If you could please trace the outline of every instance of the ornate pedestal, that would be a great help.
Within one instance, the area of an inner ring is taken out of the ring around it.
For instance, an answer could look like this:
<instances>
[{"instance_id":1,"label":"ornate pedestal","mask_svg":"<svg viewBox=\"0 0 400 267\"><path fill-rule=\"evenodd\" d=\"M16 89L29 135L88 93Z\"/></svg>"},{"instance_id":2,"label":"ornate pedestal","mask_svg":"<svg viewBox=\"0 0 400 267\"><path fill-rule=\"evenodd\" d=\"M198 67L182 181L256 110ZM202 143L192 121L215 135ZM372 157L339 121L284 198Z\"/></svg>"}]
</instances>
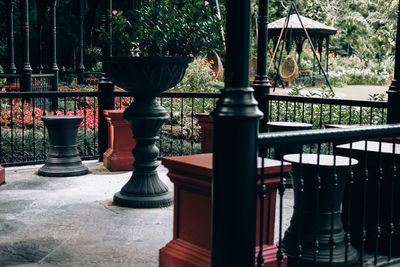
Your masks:
<instances>
[{"instance_id":1,"label":"ornate pedestal","mask_svg":"<svg viewBox=\"0 0 400 267\"><path fill-rule=\"evenodd\" d=\"M164 247L160 251L160 255L159 262L161 267L206 266L210 266L211 246L211 189L212 165L212 154L201 154L197 155L176 157L167 157L162 159L162 164L169 169L168 175L174 184L174 224L173 239ZM277 254L277 247L273 244L274 236L275 214L276 194L278 185L280 181L280 172L281 162L279 161L266 159L264 168L265 182L267 189L266 197L264 200L264 222L263 231L264 235L263 239L264 243L263 247L264 263L264 267L273 267L277 266L276 254ZM260 226L257 225L256 251L259 252L259 238ZM284 164L284 172L290 171L290 164ZM257 215L257 222L259 222L260 207L258 202ZM261 166L257 171L261 174ZM282 266L286 266L286 259Z\"/></svg>"},{"instance_id":2,"label":"ornate pedestal","mask_svg":"<svg viewBox=\"0 0 400 267\"><path fill-rule=\"evenodd\" d=\"M294 191L294 210L289 227L285 233L284 239L282 240L284 252L288 257L288 261L290 265L297 266L298 248L300 237L301 249L301 255L300 266L307 267L314 266L314 260L319 264L316 266L359 266L359 258L357 250L350 246L346 247L344 238L345 236L340 212L343 194L345 186L349 173L350 158L336 156L335 166L337 178L334 182L334 160L332 155L320 155L319 163L316 154L302 154L301 167L303 182L302 184L300 180L300 163L299 154L290 154L284 156L284 160L292 163L292 170L291 175L293 179ZM320 188L318 191L317 173L319 164ZM352 158L351 167L355 167L358 162ZM318 253L315 253L315 246L317 240L318 242ZM330 264L330 257L332 256L333 265ZM346 254L347 252L347 265L345 265ZM331 245L334 246L331 256Z\"/></svg>"},{"instance_id":3,"label":"ornate pedestal","mask_svg":"<svg viewBox=\"0 0 400 267\"><path fill-rule=\"evenodd\" d=\"M103 155L103 163L106 168L111 171L132 170L133 166L134 158L132 154L132 150L135 146L136 142L133 138L132 130L127 123L123 118L123 111L119 110L104 110L105 117L108 123L108 139L109 147Z\"/></svg>"},{"instance_id":4,"label":"ornate pedestal","mask_svg":"<svg viewBox=\"0 0 400 267\"><path fill-rule=\"evenodd\" d=\"M198 119L198 122L201 128L201 153L212 153L213 151L213 132L214 127L213 124L213 120L209 113L199 113L194 116Z\"/></svg>"},{"instance_id":5,"label":"ornate pedestal","mask_svg":"<svg viewBox=\"0 0 400 267\"><path fill-rule=\"evenodd\" d=\"M48 130L50 147L44 166L41 167L38 172L39 175L60 177L71 176L76 176L83 175L88 173L88 168L83 165L77 149L77 136L78 128L83 119L83 116L44 116L42 119Z\"/></svg>"}]
</instances>

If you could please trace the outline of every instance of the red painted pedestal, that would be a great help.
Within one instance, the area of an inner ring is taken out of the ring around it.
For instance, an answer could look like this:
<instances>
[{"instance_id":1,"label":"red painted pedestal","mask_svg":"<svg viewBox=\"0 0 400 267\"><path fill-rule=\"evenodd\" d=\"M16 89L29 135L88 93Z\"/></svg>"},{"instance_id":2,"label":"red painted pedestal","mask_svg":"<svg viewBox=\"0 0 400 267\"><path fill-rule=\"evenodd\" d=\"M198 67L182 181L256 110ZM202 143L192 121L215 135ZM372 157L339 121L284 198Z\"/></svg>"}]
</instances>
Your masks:
<instances>
[{"instance_id":1,"label":"red painted pedestal","mask_svg":"<svg viewBox=\"0 0 400 267\"><path fill-rule=\"evenodd\" d=\"M165 267L210 266L211 246L211 188L212 166L212 154L201 154L197 155L174 157L167 157L162 159L162 164L169 169L168 175L174 184L174 220L173 239L164 247L160 249L159 262L159 266ZM265 181L267 188L267 195L264 201L264 220L265 224L263 233L265 233L263 251L264 251L265 267L273 267L277 266L276 256L277 252L277 247L273 244L274 236L275 214L276 197L277 189L280 179L280 161L266 159L264 169ZM284 164L284 172L290 172L290 164ZM259 235L259 225L257 225L257 245ZM259 204L257 210L257 223L259 220ZM286 266L286 259L282 266ZM260 166L257 172L261 173ZM257 246L255 251L260 250Z\"/></svg>"},{"instance_id":2,"label":"red painted pedestal","mask_svg":"<svg viewBox=\"0 0 400 267\"><path fill-rule=\"evenodd\" d=\"M133 168L132 163L133 165L134 158L132 154L132 150L135 146L135 142L132 131L128 124L124 121L123 116L123 111L119 110L104 110L109 127L108 128L108 137L109 147L103 155L103 163L105 167L111 171L132 170Z\"/></svg>"},{"instance_id":3,"label":"red painted pedestal","mask_svg":"<svg viewBox=\"0 0 400 267\"><path fill-rule=\"evenodd\" d=\"M5 170L1 165L0 168L0 185L5 183Z\"/></svg>"},{"instance_id":4,"label":"red painted pedestal","mask_svg":"<svg viewBox=\"0 0 400 267\"><path fill-rule=\"evenodd\" d=\"M195 115L201 128L201 153L209 153L213 152L213 120L209 113L200 113Z\"/></svg>"}]
</instances>

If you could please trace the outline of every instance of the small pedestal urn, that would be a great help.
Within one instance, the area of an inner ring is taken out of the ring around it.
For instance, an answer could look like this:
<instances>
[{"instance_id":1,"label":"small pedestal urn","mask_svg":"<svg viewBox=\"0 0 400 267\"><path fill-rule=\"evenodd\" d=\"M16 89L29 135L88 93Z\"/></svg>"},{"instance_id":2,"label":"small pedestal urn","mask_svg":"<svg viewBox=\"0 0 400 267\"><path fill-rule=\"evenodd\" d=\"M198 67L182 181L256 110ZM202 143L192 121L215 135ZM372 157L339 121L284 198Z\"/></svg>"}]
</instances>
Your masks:
<instances>
[{"instance_id":1,"label":"small pedestal urn","mask_svg":"<svg viewBox=\"0 0 400 267\"><path fill-rule=\"evenodd\" d=\"M82 164L77 147L77 136L78 128L83 119L83 116L45 116L41 118L48 130L50 146L44 166L41 167L38 172L38 175L59 177L84 175L88 173L88 168Z\"/></svg>"},{"instance_id":2,"label":"small pedestal urn","mask_svg":"<svg viewBox=\"0 0 400 267\"><path fill-rule=\"evenodd\" d=\"M357 160L346 157L329 155L303 154L300 160L300 154L290 154L283 157L285 161L292 163L292 170L291 175L293 179L294 191L294 209L289 228L287 229L282 241L283 249L288 258L288 262L290 266L300 266L304 267L315 266L325 267L332 266L359 266L359 256L357 250L350 245L345 243L345 234L341 217L340 212L346 181L350 173L350 168L354 168L358 164ZM299 246L301 249L301 258L298 260L299 252Z\"/></svg>"},{"instance_id":3,"label":"small pedestal urn","mask_svg":"<svg viewBox=\"0 0 400 267\"><path fill-rule=\"evenodd\" d=\"M136 141L136 145L132 152L135 159L133 164L134 170L130 179L119 192L114 195L114 204L122 206L138 208L155 208L168 206L172 204L173 200L173 193L169 192L167 187L159 178L156 169L159 165L157 159L159 151L155 144L158 139L158 133L162 125L167 119L167 114L165 109L156 101L156 97L166 90L174 86L182 80L189 62L192 62L192 58L180 57L109 57L103 59L103 66L105 71L113 83L129 92L134 98L134 102L124 111L124 118L131 128Z\"/></svg>"}]
</instances>

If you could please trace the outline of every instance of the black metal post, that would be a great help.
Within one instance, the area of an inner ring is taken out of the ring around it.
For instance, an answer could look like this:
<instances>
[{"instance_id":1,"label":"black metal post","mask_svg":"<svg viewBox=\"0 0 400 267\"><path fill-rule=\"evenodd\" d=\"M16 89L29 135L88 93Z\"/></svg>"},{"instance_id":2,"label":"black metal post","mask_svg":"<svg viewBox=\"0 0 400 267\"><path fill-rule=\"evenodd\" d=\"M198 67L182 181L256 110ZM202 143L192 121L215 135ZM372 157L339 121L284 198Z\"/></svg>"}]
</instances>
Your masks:
<instances>
[{"instance_id":1,"label":"black metal post","mask_svg":"<svg viewBox=\"0 0 400 267\"><path fill-rule=\"evenodd\" d=\"M85 68L83 63L84 49L84 10L82 1L84 1L85 0L80 0L79 17L79 61L77 69L77 83L79 84L83 84L84 82L84 74Z\"/></svg>"},{"instance_id":2,"label":"black metal post","mask_svg":"<svg viewBox=\"0 0 400 267\"><path fill-rule=\"evenodd\" d=\"M30 64L29 47L29 5L28 0L20 0L21 12L21 28L23 48L23 61L21 71L22 76L20 83L20 91L32 91L32 69Z\"/></svg>"},{"instance_id":3,"label":"black metal post","mask_svg":"<svg viewBox=\"0 0 400 267\"><path fill-rule=\"evenodd\" d=\"M16 73L16 67L14 61L14 12L14 8L13 1L11 0L7 0L6 2L7 16L7 62L5 68L6 73L10 73L12 74Z\"/></svg>"},{"instance_id":4,"label":"black metal post","mask_svg":"<svg viewBox=\"0 0 400 267\"><path fill-rule=\"evenodd\" d=\"M387 123L400 123L400 86L399 82L400 74L400 4L399 2L398 13L397 30L396 43L395 60L394 73L394 77L388 91L387 90L388 98L388 112Z\"/></svg>"},{"instance_id":5,"label":"black metal post","mask_svg":"<svg viewBox=\"0 0 400 267\"><path fill-rule=\"evenodd\" d=\"M43 19L42 12L45 12L45 8L46 6L43 1L38 1L37 5L36 6L37 20L37 24L38 44L38 48L37 52L38 54L38 60L37 64L35 68L35 72L40 73L43 71L43 58L42 53L43 33Z\"/></svg>"},{"instance_id":6,"label":"black metal post","mask_svg":"<svg viewBox=\"0 0 400 267\"><path fill-rule=\"evenodd\" d=\"M267 96L270 92L271 85L268 78L267 67L267 63L268 37L268 0L260 0L259 3L258 30L257 60L257 74L253 83L254 93L256 99L258 103L258 107L264 115L260 122L259 132L267 132L267 124L269 116L269 106Z\"/></svg>"},{"instance_id":7,"label":"black metal post","mask_svg":"<svg viewBox=\"0 0 400 267\"><path fill-rule=\"evenodd\" d=\"M59 73L59 69L57 63L57 36L56 15L57 0L53 0L50 2L51 24L51 43L50 64L49 68L50 70L54 75L52 87L53 92L54 91L58 91Z\"/></svg>"},{"instance_id":8,"label":"black metal post","mask_svg":"<svg viewBox=\"0 0 400 267\"><path fill-rule=\"evenodd\" d=\"M212 113L214 124L214 133L212 195L212 245L211 266L253 266L255 262L256 214L256 166L258 122L262 115L257 106L257 102L253 95L253 89L248 87L249 67L250 0L237 1L233 0L226 0L226 53L225 86L215 109Z\"/></svg>"},{"instance_id":9,"label":"black metal post","mask_svg":"<svg viewBox=\"0 0 400 267\"><path fill-rule=\"evenodd\" d=\"M104 152L108 149L108 126L103 111L109 109L114 109L114 97L113 93L114 89L114 84L107 79L104 75L100 80L98 87L100 93L99 100L99 114L98 112L99 120L98 141L99 157L99 161L102 162L103 160L103 156Z\"/></svg>"},{"instance_id":10,"label":"black metal post","mask_svg":"<svg viewBox=\"0 0 400 267\"><path fill-rule=\"evenodd\" d=\"M326 59L325 70L328 76L329 66L329 37L330 39L329 34L326 38Z\"/></svg>"},{"instance_id":11,"label":"black metal post","mask_svg":"<svg viewBox=\"0 0 400 267\"><path fill-rule=\"evenodd\" d=\"M109 109L114 109L115 102L113 93L114 89L114 84L107 78L103 70L103 74L101 78L98 87L99 92L100 90L99 107L99 136L98 140L99 144L99 161L102 162L104 153L108 148L108 126L103 111ZM109 33L108 43L105 43L102 52L103 56L112 56L112 33L111 20L112 4L112 0L105 0L105 8L104 13L102 16L103 22L103 26L105 29L105 31Z\"/></svg>"}]
</instances>

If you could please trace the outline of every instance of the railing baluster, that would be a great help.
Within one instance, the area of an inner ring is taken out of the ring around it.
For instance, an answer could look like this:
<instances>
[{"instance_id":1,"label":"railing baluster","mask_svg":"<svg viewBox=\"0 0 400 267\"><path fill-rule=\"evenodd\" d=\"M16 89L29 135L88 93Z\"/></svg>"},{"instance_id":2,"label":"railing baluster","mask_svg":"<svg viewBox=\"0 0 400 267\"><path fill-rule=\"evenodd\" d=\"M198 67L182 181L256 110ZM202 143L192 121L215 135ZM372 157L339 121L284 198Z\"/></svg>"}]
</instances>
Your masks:
<instances>
[{"instance_id":1,"label":"railing baluster","mask_svg":"<svg viewBox=\"0 0 400 267\"><path fill-rule=\"evenodd\" d=\"M284 255L282 247L283 224L283 199L285 191L286 184L284 176L284 162L282 159L281 163L280 172L280 180L278 189L279 195L279 231L278 250L277 255L278 267L281 267L283 262L284 262Z\"/></svg>"},{"instance_id":2,"label":"railing baluster","mask_svg":"<svg viewBox=\"0 0 400 267\"><path fill-rule=\"evenodd\" d=\"M280 111L281 113L280 108L280 102L278 99L277 106L277 119L275 120L280 121Z\"/></svg>"},{"instance_id":3,"label":"railing baluster","mask_svg":"<svg viewBox=\"0 0 400 267\"><path fill-rule=\"evenodd\" d=\"M173 155L173 97L171 97L171 101L169 102L171 102L170 113L170 155Z\"/></svg>"},{"instance_id":4,"label":"railing baluster","mask_svg":"<svg viewBox=\"0 0 400 267\"><path fill-rule=\"evenodd\" d=\"M180 126L180 155L183 155L183 139L184 137L183 132L184 116L184 109L183 111L184 105L184 99L182 96L181 101L181 109L180 120L181 118L180 124L181 128Z\"/></svg>"},{"instance_id":5,"label":"railing baluster","mask_svg":"<svg viewBox=\"0 0 400 267\"><path fill-rule=\"evenodd\" d=\"M302 102L302 120L301 120L303 124L305 121L305 102Z\"/></svg>"},{"instance_id":6,"label":"railing baluster","mask_svg":"<svg viewBox=\"0 0 400 267\"><path fill-rule=\"evenodd\" d=\"M332 122L332 104L329 104L329 118L328 123L331 124Z\"/></svg>"},{"instance_id":7,"label":"railing baluster","mask_svg":"<svg viewBox=\"0 0 400 267\"><path fill-rule=\"evenodd\" d=\"M352 124L352 107L350 104L349 109L349 119L348 124Z\"/></svg>"},{"instance_id":8,"label":"railing baluster","mask_svg":"<svg viewBox=\"0 0 400 267\"><path fill-rule=\"evenodd\" d=\"M194 98L191 98L192 102L191 109L191 141L190 139L191 147L191 154L195 153L194 152L194 131L195 133L194 124Z\"/></svg>"},{"instance_id":9,"label":"railing baluster","mask_svg":"<svg viewBox=\"0 0 400 267\"><path fill-rule=\"evenodd\" d=\"M92 128L93 136L93 151L92 156L95 156L96 154L96 146L97 142L96 135L96 109L97 111L96 104L96 97L93 97L93 130Z\"/></svg>"},{"instance_id":10,"label":"railing baluster","mask_svg":"<svg viewBox=\"0 0 400 267\"><path fill-rule=\"evenodd\" d=\"M378 263L379 246L379 242L381 235L380 219L381 199L381 187L383 179L382 158L382 138L380 138L379 141L379 153L378 172L379 174L377 186L376 191L377 189L377 200L376 221L376 228L375 245L374 264L377 265Z\"/></svg>"},{"instance_id":11,"label":"railing baluster","mask_svg":"<svg viewBox=\"0 0 400 267\"><path fill-rule=\"evenodd\" d=\"M311 103L311 117L310 124L314 125L314 105L315 104Z\"/></svg>"},{"instance_id":12,"label":"railing baluster","mask_svg":"<svg viewBox=\"0 0 400 267\"><path fill-rule=\"evenodd\" d=\"M362 125L363 124L362 119L363 108L364 107L360 106L360 111L359 122L360 120L359 124Z\"/></svg>"},{"instance_id":13,"label":"railing baluster","mask_svg":"<svg viewBox=\"0 0 400 267\"><path fill-rule=\"evenodd\" d=\"M345 267L347 267L348 261L349 247L350 249L351 243L351 236L350 232L351 220L351 206L352 204L351 199L352 193L352 189L354 182L354 174L352 166L353 148L353 144L352 140L350 140L349 149L349 176L347 190L348 195L347 198L347 208L346 212L347 212L346 218L345 237Z\"/></svg>"},{"instance_id":14,"label":"railing baluster","mask_svg":"<svg viewBox=\"0 0 400 267\"><path fill-rule=\"evenodd\" d=\"M293 122L296 122L297 106L297 103L294 103L293 116Z\"/></svg>"},{"instance_id":15,"label":"railing baluster","mask_svg":"<svg viewBox=\"0 0 400 267\"><path fill-rule=\"evenodd\" d=\"M288 109L289 111L288 106L289 102L287 100L285 103L285 121L288 121L288 111L289 113Z\"/></svg>"},{"instance_id":16,"label":"railing baluster","mask_svg":"<svg viewBox=\"0 0 400 267\"><path fill-rule=\"evenodd\" d=\"M25 162L25 145L24 147L25 139L25 106L26 100L23 98L21 98L21 134L21 150L22 162Z\"/></svg>"},{"instance_id":17,"label":"railing baluster","mask_svg":"<svg viewBox=\"0 0 400 267\"><path fill-rule=\"evenodd\" d=\"M363 186L362 207L362 219L361 234L361 238L360 259L360 266L363 266L364 258L365 254L366 236L367 238L366 227L366 206L367 198L368 178L369 180L368 173L368 167L366 163L368 162L368 143L366 139L365 141L365 146L364 151L365 155L364 160L365 164L363 172L364 172L363 182Z\"/></svg>"},{"instance_id":18,"label":"railing baluster","mask_svg":"<svg viewBox=\"0 0 400 267\"><path fill-rule=\"evenodd\" d=\"M84 156L87 156L87 117L86 106L83 107L84 113Z\"/></svg>"},{"instance_id":19,"label":"railing baluster","mask_svg":"<svg viewBox=\"0 0 400 267\"><path fill-rule=\"evenodd\" d=\"M369 124L372 125L373 123L373 107L370 107L370 117Z\"/></svg>"},{"instance_id":20,"label":"railing baluster","mask_svg":"<svg viewBox=\"0 0 400 267\"><path fill-rule=\"evenodd\" d=\"M159 134L159 155L160 157L164 156L163 151L163 130L161 127ZM160 100L160 105L164 107L163 104L163 99L165 98L161 97L159 98Z\"/></svg>"},{"instance_id":21,"label":"railing baluster","mask_svg":"<svg viewBox=\"0 0 400 267\"><path fill-rule=\"evenodd\" d=\"M338 124L340 125L342 120L342 105L339 105L339 120Z\"/></svg>"},{"instance_id":22,"label":"railing baluster","mask_svg":"<svg viewBox=\"0 0 400 267\"><path fill-rule=\"evenodd\" d=\"M261 159L261 173L259 178L260 182L259 186L258 187L259 209L259 251L257 257L257 266L259 267L263 267L264 263L263 248L264 239L263 241L264 233L264 202L266 195L266 191L267 193L264 177L264 166L265 166L264 162L265 148L263 147L260 151L262 156Z\"/></svg>"},{"instance_id":23,"label":"railing baluster","mask_svg":"<svg viewBox=\"0 0 400 267\"><path fill-rule=\"evenodd\" d=\"M64 112L63 110L65 116L66 114L67 116L67 98L65 97L63 98L64 102Z\"/></svg>"},{"instance_id":24,"label":"railing baluster","mask_svg":"<svg viewBox=\"0 0 400 267\"><path fill-rule=\"evenodd\" d=\"M302 225L302 221L303 199L304 188L303 169L303 145L300 145L299 158L299 178L298 176L299 182L299 187L298 206L299 212L297 225L298 225L297 229L299 229L298 233L297 234L297 252L296 250L297 256L297 262L296 260L297 267L301 267L302 249Z\"/></svg>"},{"instance_id":25,"label":"railing baluster","mask_svg":"<svg viewBox=\"0 0 400 267\"><path fill-rule=\"evenodd\" d=\"M393 161L392 160L393 168L392 170L393 172L391 179L391 183L390 212L389 216L390 220L389 225L390 229L389 236L389 244L388 257L388 261L392 261L392 244L394 232L395 229L393 220L394 212L395 187L397 179L397 175L396 156L396 137L393 137L393 141L392 139L393 145L392 147Z\"/></svg>"},{"instance_id":26,"label":"railing baluster","mask_svg":"<svg viewBox=\"0 0 400 267\"><path fill-rule=\"evenodd\" d=\"M318 265L317 261L317 257L319 252L319 242L318 238L319 224L319 219L318 221L319 215L319 201L321 189L322 181L321 183L320 168L320 163L321 147L321 143L318 143L317 152L317 170L315 182L316 197L315 202L315 217L314 226L315 230L314 237L314 246L313 251L314 255L314 266L317 267Z\"/></svg>"},{"instance_id":27,"label":"railing baluster","mask_svg":"<svg viewBox=\"0 0 400 267\"><path fill-rule=\"evenodd\" d=\"M37 98L33 97L32 100L32 126L33 124L32 133L32 144L33 156L33 160L36 160L36 136L35 132L36 128L36 121L35 116L36 116L35 99Z\"/></svg>"},{"instance_id":28,"label":"railing baluster","mask_svg":"<svg viewBox=\"0 0 400 267\"><path fill-rule=\"evenodd\" d=\"M14 117L13 106L14 98L9 99L11 100L10 116L10 120L11 136L11 145L10 143L11 149L11 162L14 162Z\"/></svg>"},{"instance_id":29,"label":"railing baluster","mask_svg":"<svg viewBox=\"0 0 400 267\"><path fill-rule=\"evenodd\" d=\"M329 261L331 267L334 267L333 258L333 254L335 246L334 233L334 222L335 214L334 216L335 206L335 190L338 186L338 177L336 167L336 162L337 158L336 151L336 146L334 146L333 149L333 175L332 179L331 200L331 212L330 229L329 246L330 250Z\"/></svg>"},{"instance_id":30,"label":"railing baluster","mask_svg":"<svg viewBox=\"0 0 400 267\"><path fill-rule=\"evenodd\" d=\"M320 104L320 116L319 127L321 130L323 123L323 106L324 105Z\"/></svg>"}]
</instances>

